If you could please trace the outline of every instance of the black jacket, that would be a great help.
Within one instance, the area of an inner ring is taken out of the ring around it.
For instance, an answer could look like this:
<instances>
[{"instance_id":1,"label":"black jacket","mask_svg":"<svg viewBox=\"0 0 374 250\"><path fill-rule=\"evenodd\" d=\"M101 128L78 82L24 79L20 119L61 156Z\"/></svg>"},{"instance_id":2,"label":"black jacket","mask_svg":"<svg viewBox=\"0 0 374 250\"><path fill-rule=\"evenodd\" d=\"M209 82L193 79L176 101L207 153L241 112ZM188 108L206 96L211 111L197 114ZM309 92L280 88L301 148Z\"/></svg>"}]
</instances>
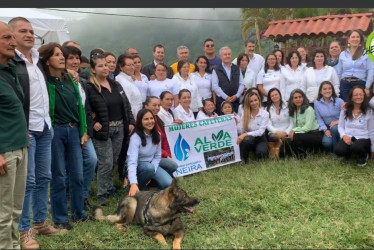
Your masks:
<instances>
[{"instance_id":1,"label":"black jacket","mask_svg":"<svg viewBox=\"0 0 374 250\"><path fill-rule=\"evenodd\" d=\"M87 98L89 102L91 107L91 111L95 113L95 117L93 121L92 128L94 123L99 121L102 126L102 129L98 131L93 130L93 138L101 140L107 140L109 137L109 116L106 103L104 98L101 93L99 93L93 83L89 82L87 85L86 92ZM124 126L125 134L128 134L128 125L132 124L135 125L135 121L133 115L131 111L131 106L125 93L122 87L119 83L108 78L109 83L111 87L112 91L118 91L121 96L123 104L124 116Z\"/></svg>"},{"instance_id":2,"label":"black jacket","mask_svg":"<svg viewBox=\"0 0 374 250\"><path fill-rule=\"evenodd\" d=\"M18 78L21 85L24 93L24 97L23 108L24 110L28 128L29 123L30 97L30 82L28 72L27 70L25 61L21 58L19 57L17 53L15 53L15 55L13 59L11 59L12 63L14 63L15 66L16 64L16 69ZM41 71L44 77L46 84L47 82L47 78L40 59L37 64L38 67Z\"/></svg>"}]
</instances>

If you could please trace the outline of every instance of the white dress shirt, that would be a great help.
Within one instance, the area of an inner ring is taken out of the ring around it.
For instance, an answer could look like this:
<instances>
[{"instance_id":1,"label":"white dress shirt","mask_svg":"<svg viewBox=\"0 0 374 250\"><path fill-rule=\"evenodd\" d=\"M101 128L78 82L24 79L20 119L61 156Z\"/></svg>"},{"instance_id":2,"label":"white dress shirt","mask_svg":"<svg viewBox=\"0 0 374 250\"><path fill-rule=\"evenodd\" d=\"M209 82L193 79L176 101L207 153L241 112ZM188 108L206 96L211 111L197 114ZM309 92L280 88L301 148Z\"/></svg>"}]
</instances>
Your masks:
<instances>
[{"instance_id":1,"label":"white dress shirt","mask_svg":"<svg viewBox=\"0 0 374 250\"><path fill-rule=\"evenodd\" d=\"M44 130L44 124L45 122L48 126L50 130L51 126L51 121L49 113L49 97L46 82L43 74L37 65L39 58L39 53L34 47L31 50L32 63L28 61L25 55L16 49L16 52L25 63L29 78L30 90L30 99L29 122L29 130L34 131L38 131L40 132Z\"/></svg>"}]
</instances>

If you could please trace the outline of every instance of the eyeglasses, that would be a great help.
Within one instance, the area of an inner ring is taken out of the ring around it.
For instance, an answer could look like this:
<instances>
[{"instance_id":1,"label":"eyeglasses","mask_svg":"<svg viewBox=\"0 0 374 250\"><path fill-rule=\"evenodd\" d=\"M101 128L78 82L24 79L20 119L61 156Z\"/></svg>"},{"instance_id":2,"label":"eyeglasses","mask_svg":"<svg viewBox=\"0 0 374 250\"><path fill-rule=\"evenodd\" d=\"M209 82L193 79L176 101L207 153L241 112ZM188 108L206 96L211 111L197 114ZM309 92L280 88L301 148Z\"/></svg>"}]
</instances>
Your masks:
<instances>
[{"instance_id":1,"label":"eyeglasses","mask_svg":"<svg viewBox=\"0 0 374 250\"><path fill-rule=\"evenodd\" d=\"M214 44L208 44L206 45L204 46L206 47L214 47Z\"/></svg>"},{"instance_id":2,"label":"eyeglasses","mask_svg":"<svg viewBox=\"0 0 374 250\"><path fill-rule=\"evenodd\" d=\"M131 67L135 67L135 65L133 64L125 64L125 66Z\"/></svg>"},{"instance_id":3,"label":"eyeglasses","mask_svg":"<svg viewBox=\"0 0 374 250\"><path fill-rule=\"evenodd\" d=\"M352 96L357 97L363 97L365 95L363 94L355 94Z\"/></svg>"}]
</instances>

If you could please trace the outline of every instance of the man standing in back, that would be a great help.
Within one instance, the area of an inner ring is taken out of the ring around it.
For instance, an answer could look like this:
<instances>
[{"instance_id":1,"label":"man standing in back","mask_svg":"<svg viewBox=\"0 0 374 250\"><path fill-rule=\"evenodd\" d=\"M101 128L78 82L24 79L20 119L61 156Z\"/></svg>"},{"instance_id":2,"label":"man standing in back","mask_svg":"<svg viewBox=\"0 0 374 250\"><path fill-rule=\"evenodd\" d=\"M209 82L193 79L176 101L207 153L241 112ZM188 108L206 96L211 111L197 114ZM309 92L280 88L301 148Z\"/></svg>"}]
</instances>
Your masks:
<instances>
[{"instance_id":1,"label":"man standing in back","mask_svg":"<svg viewBox=\"0 0 374 250\"><path fill-rule=\"evenodd\" d=\"M215 55L215 45L213 39L209 38L208 38L204 41L204 45L203 49L205 53L205 56L208 58L210 66L210 70L214 69L216 67L222 63L222 61L220 57Z\"/></svg>"},{"instance_id":2,"label":"man standing in back","mask_svg":"<svg viewBox=\"0 0 374 250\"><path fill-rule=\"evenodd\" d=\"M222 63L215 68L212 73L212 87L217 96L216 109L217 114L221 116L221 102L226 101L233 103L233 109L237 114L239 105L239 98L244 88L243 80L243 76L240 71L239 67L231 62L231 49L228 47L222 47L220 50L220 54Z\"/></svg>"},{"instance_id":3,"label":"man standing in back","mask_svg":"<svg viewBox=\"0 0 374 250\"><path fill-rule=\"evenodd\" d=\"M13 32L16 40L16 44L15 57L11 60L16 66L17 70L17 74L25 96L24 106L31 144L28 150L28 159L26 189L22 213L18 227L20 232L21 244L23 249L34 249L39 246L32 234L28 234L31 229L30 220L30 210L32 207L33 232L38 235L57 235L66 232L66 230L57 229L46 223L47 215L48 187L51 179L51 146L53 135L53 131L49 114L49 98L44 70L39 59L39 52L33 47L35 41L33 28L30 22L24 17L15 17L9 21L8 25Z\"/></svg>"},{"instance_id":4,"label":"man standing in back","mask_svg":"<svg viewBox=\"0 0 374 250\"><path fill-rule=\"evenodd\" d=\"M247 67L248 68L252 69L255 73L256 79L258 74L260 70L264 67L265 61L264 57L259 54L255 53L255 49L256 43L254 40L248 40L246 41L245 42L244 49L246 54L248 55L250 61ZM237 65L237 58L235 58L232 62L233 62L233 64Z\"/></svg>"},{"instance_id":5,"label":"man standing in back","mask_svg":"<svg viewBox=\"0 0 374 250\"><path fill-rule=\"evenodd\" d=\"M189 50L187 46L182 45L177 48L177 54L178 60L177 62L176 62L169 66L172 68L174 74L178 73L177 64L178 66L178 61L189 61ZM189 73L190 73L194 72L195 68L194 64L189 63Z\"/></svg>"},{"instance_id":6,"label":"man standing in back","mask_svg":"<svg viewBox=\"0 0 374 250\"><path fill-rule=\"evenodd\" d=\"M164 63L164 59L165 51L164 46L160 44L156 45L155 45L153 49L153 53L154 61L151 63L144 66L142 72L144 74L148 77L149 80L154 80L156 77L154 73L155 71L156 65L159 63ZM170 79L173 77L173 73L172 69L168 66L167 67L167 78L171 78Z\"/></svg>"},{"instance_id":7,"label":"man standing in back","mask_svg":"<svg viewBox=\"0 0 374 250\"><path fill-rule=\"evenodd\" d=\"M28 142L27 125L22 103L24 99L23 92L18 80L15 67L9 60L14 57L14 53L16 43L13 33L5 23L0 22L0 122L0 209L0 249L15 249L20 248L18 241L18 224L22 209L25 191L25 187L27 170L27 148ZM31 230L26 233L31 234ZM40 247L36 244L35 247Z\"/></svg>"}]
</instances>

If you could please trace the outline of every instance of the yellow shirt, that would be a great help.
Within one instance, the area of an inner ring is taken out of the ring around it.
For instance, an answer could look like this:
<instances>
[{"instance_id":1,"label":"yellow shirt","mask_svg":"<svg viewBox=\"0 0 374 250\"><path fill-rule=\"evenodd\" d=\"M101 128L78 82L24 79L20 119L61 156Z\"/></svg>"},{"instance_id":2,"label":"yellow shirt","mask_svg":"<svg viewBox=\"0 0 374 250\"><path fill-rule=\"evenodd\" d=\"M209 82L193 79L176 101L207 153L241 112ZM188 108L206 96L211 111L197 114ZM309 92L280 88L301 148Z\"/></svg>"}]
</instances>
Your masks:
<instances>
[{"instance_id":1,"label":"yellow shirt","mask_svg":"<svg viewBox=\"0 0 374 250\"><path fill-rule=\"evenodd\" d=\"M177 67L178 63L179 62L176 62L171 65L170 66L172 69L174 74L178 73ZM194 72L195 68L195 66L193 64L189 63L189 73L190 73Z\"/></svg>"}]
</instances>

